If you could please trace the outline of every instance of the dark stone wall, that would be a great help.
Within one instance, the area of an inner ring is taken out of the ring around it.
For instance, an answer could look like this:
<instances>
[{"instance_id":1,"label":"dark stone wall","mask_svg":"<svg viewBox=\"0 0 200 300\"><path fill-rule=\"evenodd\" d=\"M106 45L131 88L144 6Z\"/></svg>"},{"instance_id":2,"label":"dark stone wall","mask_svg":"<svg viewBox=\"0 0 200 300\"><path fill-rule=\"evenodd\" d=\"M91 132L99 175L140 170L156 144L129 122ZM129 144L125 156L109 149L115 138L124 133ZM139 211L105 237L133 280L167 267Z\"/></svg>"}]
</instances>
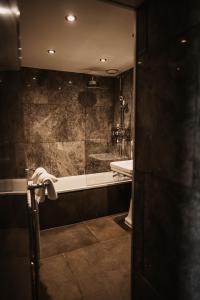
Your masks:
<instances>
[{"instance_id":1,"label":"dark stone wall","mask_svg":"<svg viewBox=\"0 0 200 300\"><path fill-rule=\"evenodd\" d=\"M136 90L136 133L135 172L134 215L133 290L134 300L175 299L187 300L200 298L200 251L200 229L199 158L200 147L199 140L200 58L200 1L162 1L154 0L148 1L138 10L138 26ZM184 38L187 43L181 43Z\"/></svg>"}]
</instances>

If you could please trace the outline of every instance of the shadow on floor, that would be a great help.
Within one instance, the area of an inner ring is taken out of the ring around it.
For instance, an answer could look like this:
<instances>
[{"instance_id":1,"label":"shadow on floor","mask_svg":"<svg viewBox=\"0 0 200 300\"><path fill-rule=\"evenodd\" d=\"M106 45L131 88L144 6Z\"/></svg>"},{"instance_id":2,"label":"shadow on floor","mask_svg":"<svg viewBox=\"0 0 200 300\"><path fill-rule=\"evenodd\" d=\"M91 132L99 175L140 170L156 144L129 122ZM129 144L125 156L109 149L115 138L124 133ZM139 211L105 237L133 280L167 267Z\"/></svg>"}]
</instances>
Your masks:
<instances>
[{"instance_id":1,"label":"shadow on floor","mask_svg":"<svg viewBox=\"0 0 200 300\"><path fill-rule=\"evenodd\" d=\"M127 214L122 214L124 215L114 216L113 219L116 224L117 224L124 230L130 234L131 234L132 230L129 226L125 224L125 219L127 216Z\"/></svg>"}]
</instances>

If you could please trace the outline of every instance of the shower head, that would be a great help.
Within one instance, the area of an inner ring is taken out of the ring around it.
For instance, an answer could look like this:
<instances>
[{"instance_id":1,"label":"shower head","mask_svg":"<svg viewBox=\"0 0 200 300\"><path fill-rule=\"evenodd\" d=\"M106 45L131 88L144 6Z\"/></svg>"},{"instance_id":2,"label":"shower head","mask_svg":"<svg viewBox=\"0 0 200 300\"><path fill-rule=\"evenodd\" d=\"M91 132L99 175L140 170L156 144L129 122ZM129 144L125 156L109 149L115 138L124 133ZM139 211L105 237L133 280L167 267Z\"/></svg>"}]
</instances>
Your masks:
<instances>
[{"instance_id":1,"label":"shower head","mask_svg":"<svg viewBox=\"0 0 200 300\"><path fill-rule=\"evenodd\" d=\"M87 84L87 88L93 89L94 88L99 88L99 85L98 82L94 79L93 75L90 80L89 80Z\"/></svg>"}]
</instances>

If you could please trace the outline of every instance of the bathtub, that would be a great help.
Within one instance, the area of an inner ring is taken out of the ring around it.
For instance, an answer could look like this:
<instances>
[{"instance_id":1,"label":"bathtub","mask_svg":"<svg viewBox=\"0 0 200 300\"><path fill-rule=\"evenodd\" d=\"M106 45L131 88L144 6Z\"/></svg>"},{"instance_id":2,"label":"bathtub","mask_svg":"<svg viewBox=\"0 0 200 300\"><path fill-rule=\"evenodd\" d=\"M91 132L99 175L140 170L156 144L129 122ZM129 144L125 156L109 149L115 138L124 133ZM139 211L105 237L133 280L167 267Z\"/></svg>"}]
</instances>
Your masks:
<instances>
[{"instance_id":1,"label":"bathtub","mask_svg":"<svg viewBox=\"0 0 200 300\"><path fill-rule=\"evenodd\" d=\"M21 195L26 194L27 186L27 180L25 179L1 179L0 182L0 195L8 194L13 195Z\"/></svg>"},{"instance_id":2,"label":"bathtub","mask_svg":"<svg viewBox=\"0 0 200 300\"><path fill-rule=\"evenodd\" d=\"M53 201L49 200L46 195L46 201L39 204L39 212L41 229L51 228L57 226L61 226L70 224L94 218L121 212L128 211L131 195L131 180L127 177L118 175L113 177L113 172L105 172L101 173L97 173L85 175L62 177L58 178L58 182L55 183L55 187L58 194L58 199ZM18 200L26 200L27 183L26 179L4 179L0 181L0 200L6 197Z\"/></svg>"},{"instance_id":3,"label":"bathtub","mask_svg":"<svg viewBox=\"0 0 200 300\"><path fill-rule=\"evenodd\" d=\"M103 172L101 173L97 173L84 175L72 176L63 177L59 177L57 182L55 184L55 188L58 194L68 192L78 191L81 190L92 189L110 185L121 184L125 182L129 182L131 181L129 177L119 175L113 176L113 172ZM25 194L27 189L27 179L2 179L0 182L0 194ZM31 181L28 182L31 183Z\"/></svg>"}]
</instances>

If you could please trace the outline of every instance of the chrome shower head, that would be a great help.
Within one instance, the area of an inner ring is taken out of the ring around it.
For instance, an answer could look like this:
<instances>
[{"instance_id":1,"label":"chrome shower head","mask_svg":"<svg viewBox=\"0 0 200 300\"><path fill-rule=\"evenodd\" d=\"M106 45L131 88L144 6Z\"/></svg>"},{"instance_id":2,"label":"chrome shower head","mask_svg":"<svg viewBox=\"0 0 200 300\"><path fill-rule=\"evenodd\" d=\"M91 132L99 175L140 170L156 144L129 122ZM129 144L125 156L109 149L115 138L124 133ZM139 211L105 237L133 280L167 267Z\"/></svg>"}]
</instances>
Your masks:
<instances>
[{"instance_id":1,"label":"chrome shower head","mask_svg":"<svg viewBox=\"0 0 200 300\"><path fill-rule=\"evenodd\" d=\"M93 76L92 76L90 80L89 80L87 84L87 88L91 88L89 89L94 88L99 88L99 85L97 81L95 80Z\"/></svg>"}]
</instances>

